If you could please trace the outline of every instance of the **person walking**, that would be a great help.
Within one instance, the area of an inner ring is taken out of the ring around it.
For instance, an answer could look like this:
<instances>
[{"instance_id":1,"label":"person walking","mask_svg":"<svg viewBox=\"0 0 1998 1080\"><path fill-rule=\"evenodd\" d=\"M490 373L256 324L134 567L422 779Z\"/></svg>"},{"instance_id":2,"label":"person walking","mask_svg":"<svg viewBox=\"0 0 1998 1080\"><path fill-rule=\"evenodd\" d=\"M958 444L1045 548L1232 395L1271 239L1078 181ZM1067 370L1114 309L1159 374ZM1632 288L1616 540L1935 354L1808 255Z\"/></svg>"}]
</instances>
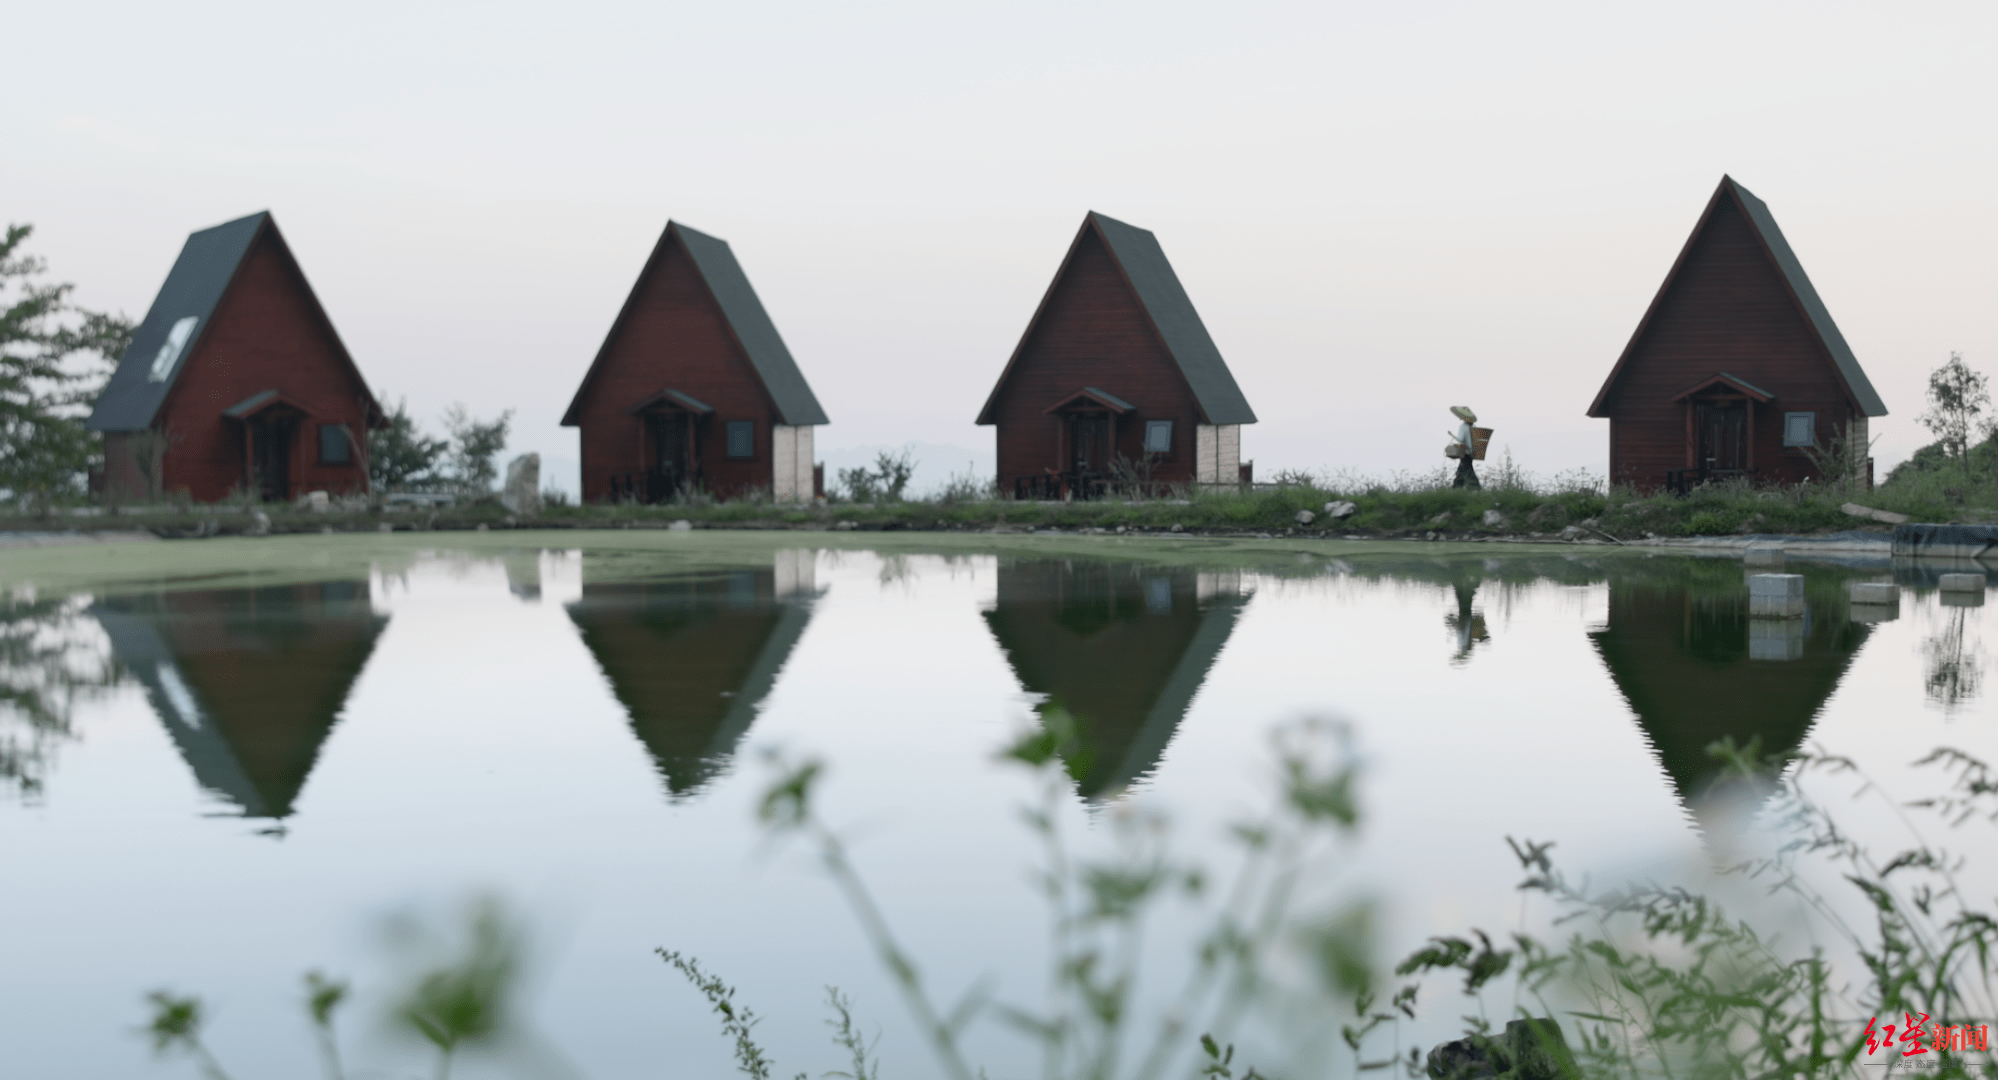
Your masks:
<instances>
[{"instance_id":1,"label":"person walking","mask_svg":"<svg viewBox=\"0 0 1998 1080\"><path fill-rule=\"evenodd\" d=\"M1452 443L1446 446L1444 453L1447 457L1456 459L1459 464L1452 487L1481 490L1481 484L1474 468L1475 440L1472 426L1477 420L1476 414L1467 406L1452 406L1450 412L1461 421Z\"/></svg>"}]
</instances>

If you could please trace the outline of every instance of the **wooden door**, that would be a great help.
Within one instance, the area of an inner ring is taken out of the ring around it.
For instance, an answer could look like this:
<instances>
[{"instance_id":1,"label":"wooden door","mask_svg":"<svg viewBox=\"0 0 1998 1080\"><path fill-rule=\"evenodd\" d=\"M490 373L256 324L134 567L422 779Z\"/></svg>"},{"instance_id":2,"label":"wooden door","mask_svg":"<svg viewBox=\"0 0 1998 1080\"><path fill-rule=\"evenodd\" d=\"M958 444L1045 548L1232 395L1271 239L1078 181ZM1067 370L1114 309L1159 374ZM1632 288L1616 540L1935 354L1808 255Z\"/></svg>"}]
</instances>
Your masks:
<instances>
[{"instance_id":1,"label":"wooden door","mask_svg":"<svg viewBox=\"0 0 1998 1080\"><path fill-rule=\"evenodd\" d=\"M690 419L687 414L679 412L650 413L649 420L653 449L652 475L648 478L653 489L650 494L653 499L669 498L691 483L693 472Z\"/></svg>"},{"instance_id":2,"label":"wooden door","mask_svg":"<svg viewBox=\"0 0 1998 1080\"><path fill-rule=\"evenodd\" d=\"M1696 462L1699 467L1718 472L1739 471L1747 467L1746 441L1747 403L1741 399L1697 402L1695 421L1698 444Z\"/></svg>"},{"instance_id":3,"label":"wooden door","mask_svg":"<svg viewBox=\"0 0 1998 1080\"><path fill-rule=\"evenodd\" d=\"M289 417L273 417L251 421L252 475L258 498L266 502L280 503L290 501L291 450L297 428L295 420Z\"/></svg>"},{"instance_id":4,"label":"wooden door","mask_svg":"<svg viewBox=\"0 0 1998 1080\"><path fill-rule=\"evenodd\" d=\"M1107 415L1073 415L1071 422L1071 471L1079 477L1101 476L1107 471L1109 463L1110 441L1110 420Z\"/></svg>"}]
</instances>

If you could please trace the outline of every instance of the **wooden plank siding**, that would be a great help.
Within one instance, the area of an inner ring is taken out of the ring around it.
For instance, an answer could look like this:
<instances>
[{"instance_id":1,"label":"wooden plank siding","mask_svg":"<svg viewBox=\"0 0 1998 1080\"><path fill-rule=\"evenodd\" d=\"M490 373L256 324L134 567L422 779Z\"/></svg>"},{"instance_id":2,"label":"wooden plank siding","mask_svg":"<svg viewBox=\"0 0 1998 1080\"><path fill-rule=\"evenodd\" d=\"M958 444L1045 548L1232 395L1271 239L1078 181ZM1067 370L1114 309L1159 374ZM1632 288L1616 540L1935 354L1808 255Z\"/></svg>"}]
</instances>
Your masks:
<instances>
[{"instance_id":1,"label":"wooden plank siding","mask_svg":"<svg viewBox=\"0 0 1998 1080\"><path fill-rule=\"evenodd\" d=\"M153 426L168 445L160 466L163 491L187 491L195 501L219 501L246 487L247 468L244 423L222 416L224 410L260 392L275 390L310 413L297 426L290 455L290 496L317 489L337 494L366 491L365 438L374 403L297 264L273 228L261 230L175 380ZM355 443L347 464L330 465L319 462L318 426L345 423ZM114 475L133 476L127 463Z\"/></svg>"},{"instance_id":2,"label":"wooden plank siding","mask_svg":"<svg viewBox=\"0 0 1998 1080\"><path fill-rule=\"evenodd\" d=\"M657 460L643 417L629 410L667 388L689 395L715 410L696 425L696 452L706 490L724 498L773 484L772 426L781 423L774 402L686 249L674 238L636 284L623 317L578 398L574 419L580 430L582 499L591 502L612 498L612 476L648 470ZM730 460L726 454L726 424L745 420L755 422L753 457Z\"/></svg>"},{"instance_id":3,"label":"wooden plank siding","mask_svg":"<svg viewBox=\"0 0 1998 1080\"><path fill-rule=\"evenodd\" d=\"M1593 415L1610 418L1610 480L1649 489L1665 485L1667 471L1695 467L1695 446L1687 402L1674 397L1717 374L1725 372L1774 396L1768 404L1753 404L1749 450L1757 482L1795 483L1818 474L1804 449L1783 447L1783 414L1795 411L1815 412L1818 443L1826 447L1855 419L1863 428L1866 416L1842 383L1832 357L1738 202L1724 189L1697 230Z\"/></svg>"},{"instance_id":4,"label":"wooden plank siding","mask_svg":"<svg viewBox=\"0 0 1998 1080\"><path fill-rule=\"evenodd\" d=\"M1173 420L1173 451L1156 459L1151 476L1158 482L1183 483L1194 479L1194 429L1202 419L1190 386L1097 232L1092 227L1082 234L1048 294L1041 313L997 395L992 415L996 424L997 464L1002 490L1010 490L1011 478L1067 469L1063 416L1045 411L1086 387L1097 387L1132 404L1132 413L1114 419L1114 454L1131 461L1142 460L1145 420Z\"/></svg>"}]
</instances>

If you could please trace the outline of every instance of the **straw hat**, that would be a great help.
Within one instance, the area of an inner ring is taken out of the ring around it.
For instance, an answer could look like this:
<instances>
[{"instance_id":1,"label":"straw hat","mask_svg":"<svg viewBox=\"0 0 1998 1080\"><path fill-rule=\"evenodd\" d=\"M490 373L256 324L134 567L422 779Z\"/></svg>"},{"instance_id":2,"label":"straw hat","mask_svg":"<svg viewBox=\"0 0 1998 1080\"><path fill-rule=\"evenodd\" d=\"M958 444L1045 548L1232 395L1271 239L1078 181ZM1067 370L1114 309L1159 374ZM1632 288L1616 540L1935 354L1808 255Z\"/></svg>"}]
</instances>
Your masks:
<instances>
[{"instance_id":1,"label":"straw hat","mask_svg":"<svg viewBox=\"0 0 1998 1080\"><path fill-rule=\"evenodd\" d=\"M1462 421L1469 423L1475 423L1477 420L1477 416L1469 407L1463 406L1454 406L1450 408L1452 414Z\"/></svg>"}]
</instances>

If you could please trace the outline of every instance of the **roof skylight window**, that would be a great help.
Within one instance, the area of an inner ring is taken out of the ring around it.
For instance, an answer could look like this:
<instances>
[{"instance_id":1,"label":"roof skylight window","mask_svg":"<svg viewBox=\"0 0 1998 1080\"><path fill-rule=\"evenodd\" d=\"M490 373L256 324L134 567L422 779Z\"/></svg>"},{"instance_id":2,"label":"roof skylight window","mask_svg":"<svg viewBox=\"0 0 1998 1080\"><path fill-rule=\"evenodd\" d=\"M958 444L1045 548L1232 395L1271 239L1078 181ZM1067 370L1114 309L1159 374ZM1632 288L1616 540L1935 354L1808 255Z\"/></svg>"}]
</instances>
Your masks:
<instances>
[{"instance_id":1,"label":"roof skylight window","mask_svg":"<svg viewBox=\"0 0 1998 1080\"><path fill-rule=\"evenodd\" d=\"M164 382L172 372L179 357L192 335L198 320L197 316L186 316L175 322L151 365L149 380L153 382Z\"/></svg>"}]
</instances>

